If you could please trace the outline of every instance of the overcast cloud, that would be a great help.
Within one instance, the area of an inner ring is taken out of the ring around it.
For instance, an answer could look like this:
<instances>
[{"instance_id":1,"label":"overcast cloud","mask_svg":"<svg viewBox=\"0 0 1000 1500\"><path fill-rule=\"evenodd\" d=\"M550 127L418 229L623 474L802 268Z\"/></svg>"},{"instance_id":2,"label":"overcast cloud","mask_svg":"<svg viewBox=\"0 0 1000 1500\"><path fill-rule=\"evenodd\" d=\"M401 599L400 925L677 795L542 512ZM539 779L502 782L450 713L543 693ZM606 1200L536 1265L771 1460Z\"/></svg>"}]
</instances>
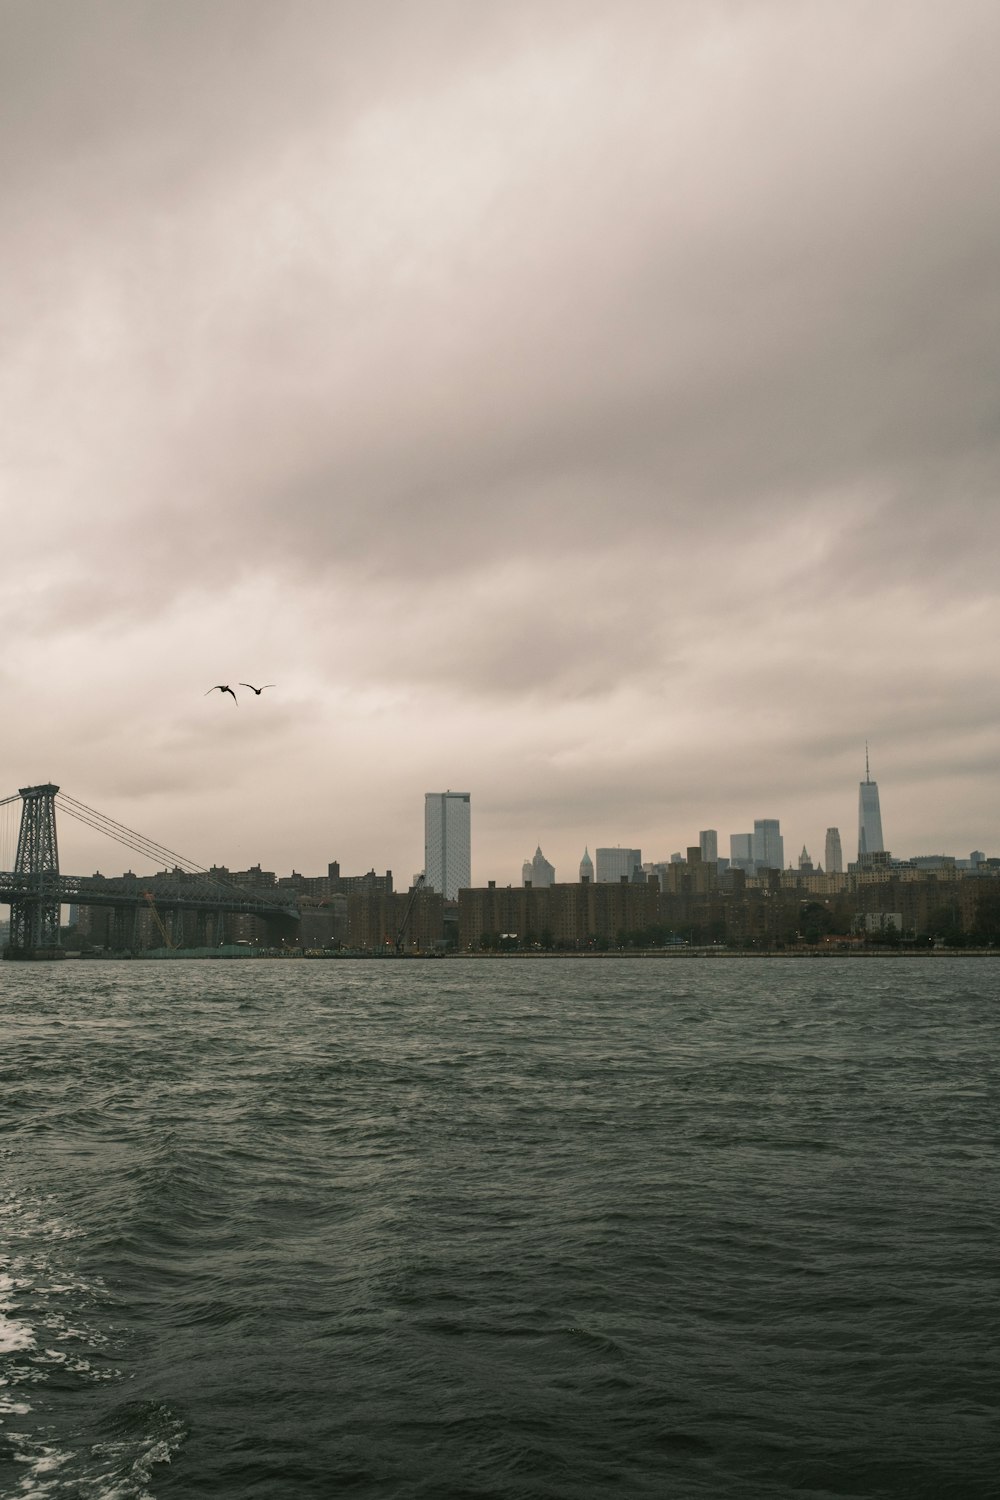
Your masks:
<instances>
[{"instance_id":1,"label":"overcast cloud","mask_svg":"<svg viewBox=\"0 0 1000 1500\"><path fill-rule=\"evenodd\" d=\"M42 779L197 860L315 873L392 867L401 885L422 865L423 792L451 787L473 793L473 881L513 881L539 841L561 878L573 878L585 844L635 844L660 859L717 827L721 851L757 817L780 817L788 861L837 824L852 858L866 739L893 852L1000 853L998 639L1000 268L1000 11L992 1L669 3L656 0L335 4L335 0L0 0L0 491L4 516L1 796ZM115 872L131 857L63 822L63 868ZM238 706L205 688L242 679L278 685Z\"/></svg>"}]
</instances>

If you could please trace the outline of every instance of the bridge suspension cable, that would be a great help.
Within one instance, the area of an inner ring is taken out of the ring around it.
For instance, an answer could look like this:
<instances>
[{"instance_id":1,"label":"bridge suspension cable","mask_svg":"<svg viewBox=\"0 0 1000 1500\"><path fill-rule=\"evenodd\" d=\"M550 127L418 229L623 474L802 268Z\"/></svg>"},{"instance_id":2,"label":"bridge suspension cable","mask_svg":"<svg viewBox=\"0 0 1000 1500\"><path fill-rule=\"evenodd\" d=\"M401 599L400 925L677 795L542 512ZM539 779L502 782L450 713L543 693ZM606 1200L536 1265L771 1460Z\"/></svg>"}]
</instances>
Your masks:
<instances>
[{"instance_id":1,"label":"bridge suspension cable","mask_svg":"<svg viewBox=\"0 0 1000 1500\"><path fill-rule=\"evenodd\" d=\"M109 837L118 843L152 860L167 869L172 867L188 875L199 876L226 897L231 898L234 894L241 900L246 899L246 886L212 873L209 868L199 864L71 797L60 790L55 798L60 809L76 820Z\"/></svg>"},{"instance_id":2,"label":"bridge suspension cable","mask_svg":"<svg viewBox=\"0 0 1000 1500\"><path fill-rule=\"evenodd\" d=\"M62 812L83 824L152 861L168 873L179 872L213 888L224 901L238 900L243 905L251 898L287 908L288 902L278 902L264 891L253 893L245 882L225 878L202 865L111 818L59 790L54 798ZM0 869L13 871L20 838L23 797L19 794L0 799Z\"/></svg>"},{"instance_id":3,"label":"bridge suspension cable","mask_svg":"<svg viewBox=\"0 0 1000 1500\"><path fill-rule=\"evenodd\" d=\"M12 870L14 866L20 829L20 809L18 805L24 800L18 795L0 800L0 869Z\"/></svg>"},{"instance_id":4,"label":"bridge suspension cable","mask_svg":"<svg viewBox=\"0 0 1000 1500\"><path fill-rule=\"evenodd\" d=\"M71 817L104 834L120 844L167 867L172 866L190 874L209 875L207 868L159 844L150 838L93 809L60 791L56 797L60 808Z\"/></svg>"}]
</instances>

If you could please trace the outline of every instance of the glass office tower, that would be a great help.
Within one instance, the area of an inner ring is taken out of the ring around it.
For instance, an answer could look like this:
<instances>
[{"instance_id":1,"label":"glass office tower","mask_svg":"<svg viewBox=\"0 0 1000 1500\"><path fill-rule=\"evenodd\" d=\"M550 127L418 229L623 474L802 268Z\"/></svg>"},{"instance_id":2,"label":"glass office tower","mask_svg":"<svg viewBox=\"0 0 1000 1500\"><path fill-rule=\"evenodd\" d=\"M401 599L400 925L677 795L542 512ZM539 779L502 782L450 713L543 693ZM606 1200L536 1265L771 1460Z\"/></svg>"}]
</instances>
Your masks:
<instances>
[{"instance_id":1,"label":"glass office tower","mask_svg":"<svg viewBox=\"0 0 1000 1500\"><path fill-rule=\"evenodd\" d=\"M425 878L427 887L444 895L446 899L457 899L459 889L471 887L471 842L470 793L425 793Z\"/></svg>"}]
</instances>

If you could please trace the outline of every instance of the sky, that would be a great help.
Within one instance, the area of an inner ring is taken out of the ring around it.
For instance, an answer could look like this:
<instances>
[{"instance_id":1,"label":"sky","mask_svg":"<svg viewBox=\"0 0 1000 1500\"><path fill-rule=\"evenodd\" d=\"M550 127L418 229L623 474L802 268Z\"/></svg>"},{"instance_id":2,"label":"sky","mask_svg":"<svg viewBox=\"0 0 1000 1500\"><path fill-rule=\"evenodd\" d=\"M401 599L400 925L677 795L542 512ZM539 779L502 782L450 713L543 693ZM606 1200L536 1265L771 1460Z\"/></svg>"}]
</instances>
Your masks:
<instances>
[{"instance_id":1,"label":"sky","mask_svg":"<svg viewBox=\"0 0 1000 1500\"><path fill-rule=\"evenodd\" d=\"M787 863L837 825L853 859L866 741L893 854L1000 852L1000 703L995 656L1000 620L1000 109L1000 8L991 0L675 0L530 0L471 6L467 0L0 0L0 501L3 523L0 798L43 780L197 862L310 874L392 869L399 888L423 865L423 794L448 789L471 792L474 884L515 882L538 844L563 878L575 879L584 846L628 845L663 860L715 827L721 848L760 817L780 817ZM71 874L153 867L62 817L60 863ZM256 698L240 682L276 684Z\"/></svg>"}]
</instances>

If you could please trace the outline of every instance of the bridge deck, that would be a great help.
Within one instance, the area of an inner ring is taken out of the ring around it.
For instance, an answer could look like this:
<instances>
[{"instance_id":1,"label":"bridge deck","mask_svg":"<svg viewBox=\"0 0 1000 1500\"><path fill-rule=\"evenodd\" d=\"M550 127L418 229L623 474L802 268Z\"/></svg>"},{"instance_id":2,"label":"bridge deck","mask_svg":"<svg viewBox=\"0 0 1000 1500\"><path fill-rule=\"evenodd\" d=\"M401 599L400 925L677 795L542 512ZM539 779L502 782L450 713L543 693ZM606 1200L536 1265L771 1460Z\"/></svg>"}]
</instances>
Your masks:
<instances>
[{"instance_id":1,"label":"bridge deck","mask_svg":"<svg viewBox=\"0 0 1000 1500\"><path fill-rule=\"evenodd\" d=\"M244 893L240 888L195 879L165 880L161 877L119 879L10 872L0 872L0 903L48 901L62 905L148 907L150 895L158 909L244 913L298 921L300 913L294 897L287 899L248 887Z\"/></svg>"}]
</instances>

